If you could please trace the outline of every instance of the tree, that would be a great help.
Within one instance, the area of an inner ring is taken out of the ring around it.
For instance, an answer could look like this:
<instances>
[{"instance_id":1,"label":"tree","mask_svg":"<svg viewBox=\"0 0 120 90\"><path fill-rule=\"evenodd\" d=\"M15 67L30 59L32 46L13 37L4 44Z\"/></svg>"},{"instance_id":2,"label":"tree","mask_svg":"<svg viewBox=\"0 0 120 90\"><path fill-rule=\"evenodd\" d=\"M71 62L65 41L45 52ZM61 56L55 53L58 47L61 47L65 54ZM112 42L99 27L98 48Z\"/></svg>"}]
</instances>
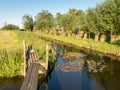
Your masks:
<instances>
[{"instance_id":1,"label":"tree","mask_svg":"<svg viewBox=\"0 0 120 90\"><path fill-rule=\"evenodd\" d=\"M23 19L23 25L25 30L30 30L32 33L34 26L34 22L32 16L28 15L24 15L22 19Z\"/></svg>"},{"instance_id":2,"label":"tree","mask_svg":"<svg viewBox=\"0 0 120 90\"><path fill-rule=\"evenodd\" d=\"M83 18L81 18L81 30L85 31L84 32L83 38L86 39L87 38L87 34L89 31L89 24L87 20L87 13L84 13Z\"/></svg>"},{"instance_id":3,"label":"tree","mask_svg":"<svg viewBox=\"0 0 120 90\"><path fill-rule=\"evenodd\" d=\"M95 34L95 41L98 41L99 35L101 31L100 32L101 28L99 26L99 17L96 11L96 9L92 8L88 8L87 13L87 17L86 18L87 22L87 26L90 32L96 33Z\"/></svg>"},{"instance_id":4,"label":"tree","mask_svg":"<svg viewBox=\"0 0 120 90\"><path fill-rule=\"evenodd\" d=\"M58 26L59 24L59 26L64 28L66 30L75 30L75 29L80 27L81 25L81 21L84 15L84 12L82 10L78 10L73 8L74 9L69 9L69 10L66 14L62 14L58 13L56 15L56 21Z\"/></svg>"},{"instance_id":5,"label":"tree","mask_svg":"<svg viewBox=\"0 0 120 90\"><path fill-rule=\"evenodd\" d=\"M117 30L116 26L117 24L117 7L115 1L116 0L106 0L105 2L101 4L98 8L99 15L101 19L100 25L101 25L104 31L108 31L112 33L116 32Z\"/></svg>"},{"instance_id":6,"label":"tree","mask_svg":"<svg viewBox=\"0 0 120 90\"><path fill-rule=\"evenodd\" d=\"M57 27L57 29L59 29L63 28L62 19L63 21L62 17L63 19L63 15L60 13L56 13L56 17L55 20Z\"/></svg>"},{"instance_id":7,"label":"tree","mask_svg":"<svg viewBox=\"0 0 120 90\"><path fill-rule=\"evenodd\" d=\"M116 9L117 14L116 21L117 19L116 24L117 31L115 32L120 34L120 0L115 0L115 3L117 8Z\"/></svg>"},{"instance_id":8,"label":"tree","mask_svg":"<svg viewBox=\"0 0 120 90\"><path fill-rule=\"evenodd\" d=\"M55 25L55 20L52 14L50 13L46 10L42 10L40 13L39 12L35 18L35 28L39 30L42 29L42 30L46 29L50 29L54 27Z\"/></svg>"},{"instance_id":9,"label":"tree","mask_svg":"<svg viewBox=\"0 0 120 90\"><path fill-rule=\"evenodd\" d=\"M7 24L3 26L2 29L3 30L19 30L19 27L13 24Z\"/></svg>"}]
</instances>

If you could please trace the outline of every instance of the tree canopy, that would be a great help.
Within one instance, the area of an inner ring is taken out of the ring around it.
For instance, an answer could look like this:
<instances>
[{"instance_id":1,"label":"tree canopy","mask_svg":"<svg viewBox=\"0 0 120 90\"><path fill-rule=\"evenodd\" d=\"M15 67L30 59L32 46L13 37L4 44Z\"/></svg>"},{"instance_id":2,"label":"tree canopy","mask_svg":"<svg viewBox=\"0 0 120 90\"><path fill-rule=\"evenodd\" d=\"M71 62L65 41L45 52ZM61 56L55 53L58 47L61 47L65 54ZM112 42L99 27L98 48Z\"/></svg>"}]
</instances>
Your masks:
<instances>
[{"instance_id":1,"label":"tree canopy","mask_svg":"<svg viewBox=\"0 0 120 90\"><path fill-rule=\"evenodd\" d=\"M46 29L50 29L54 27L55 25L55 20L52 14L47 11L48 10L44 10L40 12L40 14L39 12L35 18L35 29L43 29L41 30Z\"/></svg>"},{"instance_id":2,"label":"tree canopy","mask_svg":"<svg viewBox=\"0 0 120 90\"><path fill-rule=\"evenodd\" d=\"M23 25L25 30L28 30L33 31L34 26L34 22L32 16L28 15L24 15L22 19L23 19Z\"/></svg>"},{"instance_id":3,"label":"tree canopy","mask_svg":"<svg viewBox=\"0 0 120 90\"><path fill-rule=\"evenodd\" d=\"M105 0L105 1L100 4L99 4L94 8L89 8L85 11L78 9L68 9L70 10L66 13L62 14L58 12L55 17L49 12L47 10L43 10L36 15L35 18L35 29L41 30L48 29L52 29L56 27L57 28L61 28L65 30L75 30L75 28L80 28L80 29L85 31L86 32L92 32L96 34L103 33L107 31L108 31L112 34L113 33L115 34L120 33L120 0ZM26 26L26 29L29 29L30 25L26 25L29 23L26 21L32 22L31 26L32 24L33 26L33 21L30 16L24 16L24 23L25 21L24 26Z\"/></svg>"}]
</instances>

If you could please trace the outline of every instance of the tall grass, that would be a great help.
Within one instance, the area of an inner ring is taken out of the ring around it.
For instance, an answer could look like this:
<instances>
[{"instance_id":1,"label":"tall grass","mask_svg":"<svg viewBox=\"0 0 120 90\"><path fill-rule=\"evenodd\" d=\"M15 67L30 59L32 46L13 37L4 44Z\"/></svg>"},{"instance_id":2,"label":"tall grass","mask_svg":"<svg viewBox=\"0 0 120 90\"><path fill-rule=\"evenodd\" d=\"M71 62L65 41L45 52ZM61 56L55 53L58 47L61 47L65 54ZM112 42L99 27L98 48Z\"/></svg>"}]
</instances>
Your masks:
<instances>
[{"instance_id":1,"label":"tall grass","mask_svg":"<svg viewBox=\"0 0 120 90\"><path fill-rule=\"evenodd\" d=\"M0 77L11 77L19 75L20 71L21 64L23 61L23 40L26 40L26 45L28 46L32 45L33 46L38 50L39 54L40 55L41 55L45 52L45 48L46 42L40 39L39 36L31 32L17 31L0 31L0 47L3 47L1 48L0 49Z\"/></svg>"},{"instance_id":2,"label":"tall grass","mask_svg":"<svg viewBox=\"0 0 120 90\"><path fill-rule=\"evenodd\" d=\"M22 54L21 50L20 50L16 52L17 51L11 52L13 51L8 52L5 50L3 51L1 51L0 54L0 76L5 77L11 77L19 75L20 68L22 60L23 60L22 55Z\"/></svg>"}]
</instances>

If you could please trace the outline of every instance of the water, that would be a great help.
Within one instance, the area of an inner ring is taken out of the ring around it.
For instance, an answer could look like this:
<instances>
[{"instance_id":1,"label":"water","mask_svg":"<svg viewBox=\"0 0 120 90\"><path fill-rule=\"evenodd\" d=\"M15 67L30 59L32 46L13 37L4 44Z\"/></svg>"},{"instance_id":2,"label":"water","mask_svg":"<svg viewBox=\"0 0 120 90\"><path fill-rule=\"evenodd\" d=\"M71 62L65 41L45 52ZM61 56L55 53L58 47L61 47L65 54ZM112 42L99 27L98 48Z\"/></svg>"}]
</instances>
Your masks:
<instances>
[{"instance_id":1,"label":"water","mask_svg":"<svg viewBox=\"0 0 120 90\"><path fill-rule=\"evenodd\" d=\"M78 72L73 72L75 71L71 72L65 72L57 70L54 70L51 74L50 79L48 76L48 90L105 90L105 89L101 84L97 83L96 79L94 77L90 76L90 74L88 72L87 67L83 67L82 71Z\"/></svg>"},{"instance_id":2,"label":"water","mask_svg":"<svg viewBox=\"0 0 120 90\"><path fill-rule=\"evenodd\" d=\"M115 61L109 58L103 56L103 54L99 53L97 57L96 54L97 54L96 52L92 52L91 57L88 59L99 60L99 57L102 61L104 58L104 60L106 64L106 68L102 71L104 72L98 73L92 73L88 72L88 67L81 67L83 68L79 71L73 71L75 70L68 72L70 71L65 72L64 70L56 69L56 66L55 68L48 77L48 79L46 83L42 84L42 87L39 83L39 90L120 90L120 70L119 65L120 67L120 63L119 61ZM23 80L23 78L15 77L17 78L0 78L0 90L19 90ZM86 50L80 49L77 47L69 46L61 44L56 44L56 48L58 53L60 52L60 56L61 55L68 52L76 52L84 54L87 56L89 53L90 55L89 50ZM62 65L68 63L60 58L58 54L57 61L56 65ZM84 57L83 58L84 60Z\"/></svg>"},{"instance_id":3,"label":"water","mask_svg":"<svg viewBox=\"0 0 120 90\"><path fill-rule=\"evenodd\" d=\"M0 90L19 90L23 80L23 77L16 77L12 78L0 78Z\"/></svg>"},{"instance_id":4,"label":"water","mask_svg":"<svg viewBox=\"0 0 120 90\"><path fill-rule=\"evenodd\" d=\"M45 83L48 84L44 86L44 88L38 90L120 90L120 68L118 68L120 64L120 62L118 61L114 61L107 57L104 57L104 55L100 53L96 58L96 54L98 54L94 52L89 59L94 59L102 61L104 60L105 62L106 68L101 72L96 73L92 73L88 72L88 67L82 67L82 70L78 71L70 71L65 72L65 71L55 67L55 68L51 73L48 78L48 81ZM74 48L69 46L69 47L61 45L57 45L58 47L56 48L59 48L57 52L63 52L61 53L72 52L77 52L81 53L82 50ZM59 65L66 64L66 63L62 58L58 56L56 65ZM83 52L85 55L89 55L87 53Z\"/></svg>"}]
</instances>

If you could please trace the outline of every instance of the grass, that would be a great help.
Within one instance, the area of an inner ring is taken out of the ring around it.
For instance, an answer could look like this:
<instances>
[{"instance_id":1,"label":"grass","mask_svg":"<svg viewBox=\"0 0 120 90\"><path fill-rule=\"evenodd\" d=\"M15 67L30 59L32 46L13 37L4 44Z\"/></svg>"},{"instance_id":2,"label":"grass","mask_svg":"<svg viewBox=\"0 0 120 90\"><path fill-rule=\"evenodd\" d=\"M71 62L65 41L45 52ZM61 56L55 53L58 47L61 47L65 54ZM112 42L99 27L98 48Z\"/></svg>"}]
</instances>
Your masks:
<instances>
[{"instance_id":1,"label":"grass","mask_svg":"<svg viewBox=\"0 0 120 90\"><path fill-rule=\"evenodd\" d=\"M40 36L47 38L55 39L61 41L65 42L66 43L70 43L76 45L80 47L84 47L89 48L91 44L91 48L96 51L105 53L107 51L118 52L116 53L120 52L120 46L118 45L114 45L106 43L96 42L94 40L90 39L86 39L86 40L79 38L72 38L65 36L59 36L47 34L40 32L33 32L17 31L2 31L0 30L0 61L0 77L11 77L19 75L20 68L21 64L23 61L23 40L27 40L26 41L27 46L32 45L34 45L35 48L38 49L40 55L42 55L45 51L45 46L47 42L44 42L46 41L40 39ZM54 55L51 54L50 57L51 60L53 60L55 59ZM45 60L45 57L44 58Z\"/></svg>"},{"instance_id":2,"label":"grass","mask_svg":"<svg viewBox=\"0 0 120 90\"><path fill-rule=\"evenodd\" d=\"M109 51L110 52L112 52L116 54L117 55L120 51L120 46L119 45L115 45L104 42L104 43L98 41L98 42L93 41L95 40L89 39L76 38L72 38L67 36L56 35L52 35L43 33L38 34L37 32L38 36L39 35L46 38L54 39L65 42L66 43L68 43L79 46L80 47L90 48L91 45L91 49L92 49L99 52L105 53Z\"/></svg>"},{"instance_id":3,"label":"grass","mask_svg":"<svg viewBox=\"0 0 120 90\"><path fill-rule=\"evenodd\" d=\"M0 54L0 76L9 77L17 76L19 74L20 68L21 63L23 58L22 59L22 55L21 51L17 52L19 51L13 52L1 51Z\"/></svg>"},{"instance_id":4,"label":"grass","mask_svg":"<svg viewBox=\"0 0 120 90\"><path fill-rule=\"evenodd\" d=\"M38 36L35 34L31 32L15 31L0 31L0 48L1 46L0 51L0 77L11 77L19 75L21 63L23 62L23 40L27 40L26 41L27 46L32 45L37 49L38 49L40 55L41 53L41 55L45 52L45 48L46 42L40 39L39 36Z\"/></svg>"}]
</instances>

